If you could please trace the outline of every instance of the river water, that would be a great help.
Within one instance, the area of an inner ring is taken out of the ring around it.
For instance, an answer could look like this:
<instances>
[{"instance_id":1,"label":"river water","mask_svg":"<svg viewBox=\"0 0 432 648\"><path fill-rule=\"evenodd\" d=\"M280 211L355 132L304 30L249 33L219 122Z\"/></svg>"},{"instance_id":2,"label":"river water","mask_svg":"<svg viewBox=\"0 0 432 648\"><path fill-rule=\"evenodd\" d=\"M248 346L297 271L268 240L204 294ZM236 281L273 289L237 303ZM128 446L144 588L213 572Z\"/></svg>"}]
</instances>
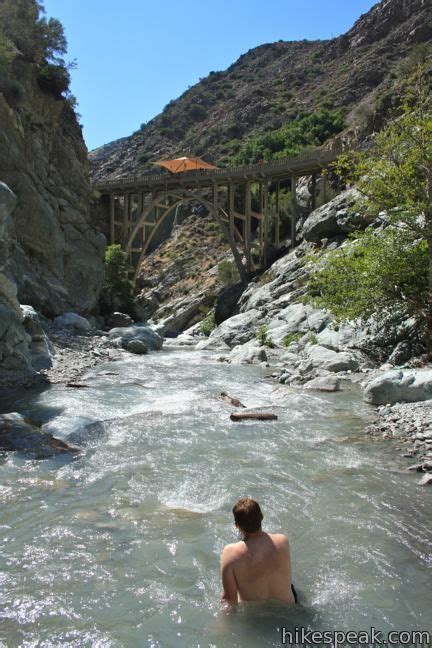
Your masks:
<instances>
[{"instance_id":1,"label":"river water","mask_svg":"<svg viewBox=\"0 0 432 648\"><path fill-rule=\"evenodd\" d=\"M299 626L325 630L432 630L431 549L432 494L417 486L418 475L403 474L403 464L397 465L392 445L364 439L363 428L371 413L354 388L338 394L315 394L292 390L265 378L268 369L220 364L203 351L167 350L144 357L135 356L97 368L88 376L89 389L76 390L59 386L0 402L0 411L15 410L48 424L49 430L83 448L81 455L72 461L59 458L37 462L12 454L0 458L1 539L0 544L0 646L179 647L188 646L247 647L281 645L281 631ZM257 499L263 508L265 529L286 532L290 538L294 578L303 605L292 608L250 604L227 616L220 612L219 554L224 544L236 539L230 510L236 498L247 494ZM232 408L217 395L226 390L251 407L272 406L279 421L233 423L228 419Z\"/></svg>"}]
</instances>

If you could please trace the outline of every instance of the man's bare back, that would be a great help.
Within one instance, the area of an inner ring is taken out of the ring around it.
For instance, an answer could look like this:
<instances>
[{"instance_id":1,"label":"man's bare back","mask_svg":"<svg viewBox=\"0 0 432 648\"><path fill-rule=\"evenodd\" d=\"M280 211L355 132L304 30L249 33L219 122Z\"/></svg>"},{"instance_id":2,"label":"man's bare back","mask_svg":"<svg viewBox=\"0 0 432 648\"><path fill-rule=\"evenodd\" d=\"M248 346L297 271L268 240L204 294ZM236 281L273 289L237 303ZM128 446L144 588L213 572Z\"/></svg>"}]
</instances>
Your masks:
<instances>
[{"instance_id":1,"label":"man's bare back","mask_svg":"<svg viewBox=\"0 0 432 648\"><path fill-rule=\"evenodd\" d=\"M291 604L295 603L291 582L291 566L289 545L287 537L282 534L266 533L260 529L253 532L246 532L237 524L245 537L242 541L227 545L222 552L221 561L221 570L223 589L222 599L234 605L239 601L254 601L277 600ZM245 498L239 501L248 504L249 498Z\"/></svg>"}]
</instances>

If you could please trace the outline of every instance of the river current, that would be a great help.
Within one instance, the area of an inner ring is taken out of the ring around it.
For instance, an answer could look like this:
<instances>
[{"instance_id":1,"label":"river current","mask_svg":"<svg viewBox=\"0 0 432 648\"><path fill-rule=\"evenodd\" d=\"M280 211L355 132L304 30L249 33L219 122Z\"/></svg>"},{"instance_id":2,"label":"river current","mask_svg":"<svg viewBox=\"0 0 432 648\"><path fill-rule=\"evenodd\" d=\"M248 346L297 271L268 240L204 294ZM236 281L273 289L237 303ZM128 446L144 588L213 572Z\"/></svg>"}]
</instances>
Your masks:
<instances>
[{"instance_id":1,"label":"river current","mask_svg":"<svg viewBox=\"0 0 432 648\"><path fill-rule=\"evenodd\" d=\"M354 387L337 394L306 393L267 380L268 368L227 365L214 361L208 353L170 349L144 357L133 356L98 367L85 378L92 388L75 390L60 385L0 401L0 411L18 411L46 424L51 432L83 448L79 457L71 461L64 458L36 461L11 453L0 458L0 646L158 647L256 647L281 645L282 631L300 626L323 630L432 630L431 550L432 546L432 494L417 486L418 474L405 474L406 465L397 462L392 444L366 439L362 429L372 414ZM264 512L264 529L286 532L290 538L294 580L302 604L296 607L246 605L230 616L220 613L219 555L223 545L236 539L230 508L237 498L248 494L259 501ZM278 421L232 423L229 418L232 408L217 396L225 390L251 407L272 407Z\"/></svg>"}]
</instances>

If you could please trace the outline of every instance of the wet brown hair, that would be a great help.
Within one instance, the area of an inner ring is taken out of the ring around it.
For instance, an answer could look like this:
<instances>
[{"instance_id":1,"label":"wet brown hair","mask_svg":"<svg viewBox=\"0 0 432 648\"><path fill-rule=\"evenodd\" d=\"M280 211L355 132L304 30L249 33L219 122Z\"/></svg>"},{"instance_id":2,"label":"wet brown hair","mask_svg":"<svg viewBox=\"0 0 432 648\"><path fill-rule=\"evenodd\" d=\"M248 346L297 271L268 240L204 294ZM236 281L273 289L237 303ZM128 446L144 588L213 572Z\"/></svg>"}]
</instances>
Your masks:
<instances>
[{"instance_id":1,"label":"wet brown hair","mask_svg":"<svg viewBox=\"0 0 432 648\"><path fill-rule=\"evenodd\" d=\"M238 499L232 510L236 525L243 531L247 533L253 533L261 530L261 523L263 519L263 515L259 505L256 501L248 497Z\"/></svg>"}]
</instances>

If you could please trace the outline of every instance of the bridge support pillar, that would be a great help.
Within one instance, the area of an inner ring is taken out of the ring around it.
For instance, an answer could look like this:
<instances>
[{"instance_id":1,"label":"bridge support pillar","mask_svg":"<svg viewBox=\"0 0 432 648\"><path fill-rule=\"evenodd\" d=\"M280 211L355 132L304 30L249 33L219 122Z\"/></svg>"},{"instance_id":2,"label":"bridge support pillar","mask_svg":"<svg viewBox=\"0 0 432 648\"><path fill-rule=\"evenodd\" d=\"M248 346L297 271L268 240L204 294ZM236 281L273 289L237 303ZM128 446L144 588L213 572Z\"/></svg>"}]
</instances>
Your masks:
<instances>
[{"instance_id":1,"label":"bridge support pillar","mask_svg":"<svg viewBox=\"0 0 432 648\"><path fill-rule=\"evenodd\" d=\"M129 194L125 193L123 197L124 201L123 206L123 216L122 235L121 240L122 238L122 243L123 247L126 247L128 239L129 230L130 214L130 202L131 202Z\"/></svg>"},{"instance_id":2,"label":"bridge support pillar","mask_svg":"<svg viewBox=\"0 0 432 648\"><path fill-rule=\"evenodd\" d=\"M111 245L115 243L115 195L114 193L110 193L110 243Z\"/></svg>"},{"instance_id":3,"label":"bridge support pillar","mask_svg":"<svg viewBox=\"0 0 432 648\"><path fill-rule=\"evenodd\" d=\"M235 212L234 203L235 187L232 182L228 187L228 205L229 227L229 233L234 241L234 210Z\"/></svg>"},{"instance_id":4,"label":"bridge support pillar","mask_svg":"<svg viewBox=\"0 0 432 648\"><path fill-rule=\"evenodd\" d=\"M251 183L246 181L245 190L245 211L244 232L243 234L245 251L247 271L248 276L251 272L252 268L251 241Z\"/></svg>"}]
</instances>

